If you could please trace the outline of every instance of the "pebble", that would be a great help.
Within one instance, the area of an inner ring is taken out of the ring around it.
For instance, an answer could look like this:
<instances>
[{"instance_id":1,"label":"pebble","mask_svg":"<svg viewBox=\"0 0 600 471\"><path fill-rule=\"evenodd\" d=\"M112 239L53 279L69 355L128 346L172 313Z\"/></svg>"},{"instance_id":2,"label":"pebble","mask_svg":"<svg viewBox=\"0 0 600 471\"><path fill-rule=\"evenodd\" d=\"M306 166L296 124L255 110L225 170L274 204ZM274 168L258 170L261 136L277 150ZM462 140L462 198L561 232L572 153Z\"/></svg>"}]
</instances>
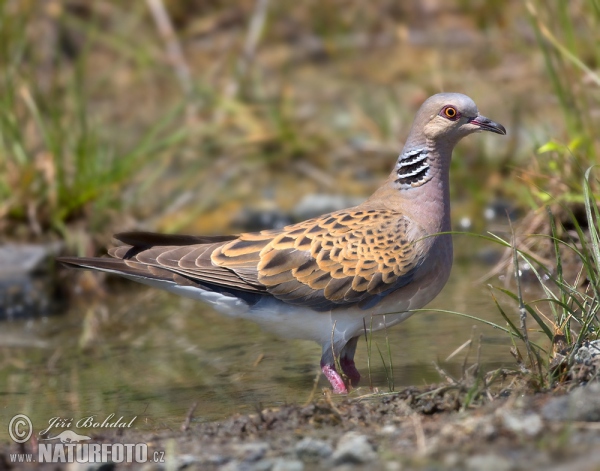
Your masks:
<instances>
[{"instance_id":1,"label":"pebble","mask_svg":"<svg viewBox=\"0 0 600 471\"><path fill-rule=\"evenodd\" d=\"M219 471L273 471L273 461L269 460L261 460L253 463L245 461L234 460L229 462L225 465L220 468L219 467Z\"/></svg>"},{"instance_id":2,"label":"pebble","mask_svg":"<svg viewBox=\"0 0 600 471\"><path fill-rule=\"evenodd\" d=\"M379 432L382 435L394 435L399 432L399 428L396 426L391 424L387 424L382 427Z\"/></svg>"},{"instance_id":3,"label":"pebble","mask_svg":"<svg viewBox=\"0 0 600 471\"><path fill-rule=\"evenodd\" d=\"M252 443L246 443L235 446L234 453L237 459L242 461L249 462L253 462L261 460L266 454L270 448L269 444L265 442L254 442Z\"/></svg>"},{"instance_id":4,"label":"pebble","mask_svg":"<svg viewBox=\"0 0 600 471\"><path fill-rule=\"evenodd\" d=\"M564 421L569 420L595 422L600 421L600 383L591 383L585 386L581 386L574 389L567 395L550 399L542 408L542 415L545 419L555 421Z\"/></svg>"},{"instance_id":5,"label":"pebble","mask_svg":"<svg viewBox=\"0 0 600 471\"><path fill-rule=\"evenodd\" d=\"M143 465L140 468L141 471L162 471L166 468L161 464L157 463L147 463ZM75 471L75 468L70 467L72 466L67 466L67 470L70 471Z\"/></svg>"},{"instance_id":6,"label":"pebble","mask_svg":"<svg viewBox=\"0 0 600 471\"><path fill-rule=\"evenodd\" d=\"M246 471L247 468L244 468L242 464L247 465L247 463L242 463L236 460L229 462L225 465L219 468L220 471Z\"/></svg>"},{"instance_id":7,"label":"pebble","mask_svg":"<svg viewBox=\"0 0 600 471\"><path fill-rule=\"evenodd\" d=\"M481 454L470 457L466 460L465 464L468 471L509 471L512 467L511 462L506 458L493 454Z\"/></svg>"},{"instance_id":8,"label":"pebble","mask_svg":"<svg viewBox=\"0 0 600 471\"><path fill-rule=\"evenodd\" d=\"M316 460L328 458L332 455L333 451L331 446L325 441L309 437L305 437L295 445L295 452L298 458L304 460Z\"/></svg>"},{"instance_id":9,"label":"pebble","mask_svg":"<svg viewBox=\"0 0 600 471\"><path fill-rule=\"evenodd\" d=\"M275 459L263 459L253 462L234 460L219 468L220 471L304 471L304 464L299 460L280 458Z\"/></svg>"},{"instance_id":10,"label":"pebble","mask_svg":"<svg viewBox=\"0 0 600 471\"><path fill-rule=\"evenodd\" d=\"M198 459L195 455L189 454L183 454L176 457L176 468L180 469L188 467L198 463Z\"/></svg>"},{"instance_id":11,"label":"pebble","mask_svg":"<svg viewBox=\"0 0 600 471\"><path fill-rule=\"evenodd\" d=\"M26 245L9 244L0 246L0 320L28 319L47 316L55 291L54 278L47 273L52 266L52 258L62 250L62 244Z\"/></svg>"},{"instance_id":12,"label":"pebble","mask_svg":"<svg viewBox=\"0 0 600 471\"><path fill-rule=\"evenodd\" d=\"M47 262L53 257L60 252L62 248L62 244L48 244L44 245L24 244L8 244L6 245L0 245L0 277L6 276L11 278L17 275L29 274L41 270L48 270Z\"/></svg>"},{"instance_id":13,"label":"pebble","mask_svg":"<svg viewBox=\"0 0 600 471\"><path fill-rule=\"evenodd\" d=\"M595 340L590 342L586 342L579 348L574 357L574 360L578 363L589 365L596 361L600 358L600 340Z\"/></svg>"},{"instance_id":14,"label":"pebble","mask_svg":"<svg viewBox=\"0 0 600 471\"><path fill-rule=\"evenodd\" d=\"M242 462L240 471L273 471L273 467L274 465L273 461L269 459L264 459L266 460L261 460L254 463Z\"/></svg>"},{"instance_id":15,"label":"pebble","mask_svg":"<svg viewBox=\"0 0 600 471\"><path fill-rule=\"evenodd\" d=\"M278 459L280 460L276 460L271 470L272 471L304 471L304 465L302 461L296 460Z\"/></svg>"},{"instance_id":16,"label":"pebble","mask_svg":"<svg viewBox=\"0 0 600 471\"><path fill-rule=\"evenodd\" d=\"M392 461L385 463L384 467L385 471L401 471L402 469L402 465L400 462L396 461Z\"/></svg>"},{"instance_id":17,"label":"pebble","mask_svg":"<svg viewBox=\"0 0 600 471\"><path fill-rule=\"evenodd\" d=\"M535 413L519 414L514 411L502 411L501 418L504 428L516 434L524 434L528 436L533 437L540 433L543 428L543 422L541 417Z\"/></svg>"},{"instance_id":18,"label":"pebble","mask_svg":"<svg viewBox=\"0 0 600 471\"><path fill-rule=\"evenodd\" d=\"M369 441L367 436L354 432L348 432L340 438L336 449L332 456L332 460L335 465L348 464L363 464L372 462L377 459L377 455L372 445Z\"/></svg>"},{"instance_id":19,"label":"pebble","mask_svg":"<svg viewBox=\"0 0 600 471\"><path fill-rule=\"evenodd\" d=\"M82 463L74 462L72 463L68 463L65 469L68 471L111 471L115 469L115 464L110 462L106 463Z\"/></svg>"}]
</instances>

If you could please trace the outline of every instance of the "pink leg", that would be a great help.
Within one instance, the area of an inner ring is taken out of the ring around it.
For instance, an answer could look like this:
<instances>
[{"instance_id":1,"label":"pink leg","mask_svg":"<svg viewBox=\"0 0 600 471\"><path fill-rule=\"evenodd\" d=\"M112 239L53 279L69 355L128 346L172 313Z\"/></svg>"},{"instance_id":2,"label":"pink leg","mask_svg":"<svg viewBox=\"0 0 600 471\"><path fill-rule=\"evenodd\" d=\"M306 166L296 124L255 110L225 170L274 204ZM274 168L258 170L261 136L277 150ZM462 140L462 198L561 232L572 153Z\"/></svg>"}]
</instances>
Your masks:
<instances>
[{"instance_id":1,"label":"pink leg","mask_svg":"<svg viewBox=\"0 0 600 471\"><path fill-rule=\"evenodd\" d=\"M355 387L357 386L360 380L361 376L355 365L354 360L346 357L340 357L340 364L341 368L344 373L349 379L352 386Z\"/></svg>"},{"instance_id":2,"label":"pink leg","mask_svg":"<svg viewBox=\"0 0 600 471\"><path fill-rule=\"evenodd\" d=\"M358 386L361 377L360 374L356 368L354 360L354 357L359 337L354 337L345 345L341 352L339 360L341 369L349 380L350 384L354 387Z\"/></svg>"},{"instance_id":3,"label":"pink leg","mask_svg":"<svg viewBox=\"0 0 600 471\"><path fill-rule=\"evenodd\" d=\"M336 394L346 394L348 391L344 382L342 378L332 365L325 364L321 363L322 371L331 384L333 388L333 392Z\"/></svg>"}]
</instances>

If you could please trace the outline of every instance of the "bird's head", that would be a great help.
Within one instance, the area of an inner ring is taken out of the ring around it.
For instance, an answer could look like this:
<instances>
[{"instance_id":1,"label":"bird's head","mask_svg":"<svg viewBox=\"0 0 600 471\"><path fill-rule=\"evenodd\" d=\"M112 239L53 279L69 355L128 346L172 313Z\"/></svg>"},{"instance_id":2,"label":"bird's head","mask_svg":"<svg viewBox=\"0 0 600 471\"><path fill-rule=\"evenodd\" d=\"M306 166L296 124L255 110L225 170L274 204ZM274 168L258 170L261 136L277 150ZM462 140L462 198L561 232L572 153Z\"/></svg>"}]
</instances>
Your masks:
<instances>
[{"instance_id":1,"label":"bird's head","mask_svg":"<svg viewBox=\"0 0 600 471\"><path fill-rule=\"evenodd\" d=\"M476 105L472 99L465 95L457 93L441 93L432 96L426 100L418 111L413 128L420 129L428 140L446 142L454 144L464 137L475 132L488 131L503 135L507 133L503 126L483 116L479 113Z\"/></svg>"}]
</instances>

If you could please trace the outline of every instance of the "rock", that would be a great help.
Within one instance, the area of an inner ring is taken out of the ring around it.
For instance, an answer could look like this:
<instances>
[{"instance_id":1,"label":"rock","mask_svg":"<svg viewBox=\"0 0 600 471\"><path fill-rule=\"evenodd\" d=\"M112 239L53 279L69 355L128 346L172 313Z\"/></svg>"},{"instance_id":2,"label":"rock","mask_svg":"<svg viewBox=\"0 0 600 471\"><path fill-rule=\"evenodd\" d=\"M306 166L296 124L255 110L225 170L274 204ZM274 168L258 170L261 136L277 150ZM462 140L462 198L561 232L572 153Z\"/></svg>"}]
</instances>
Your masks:
<instances>
[{"instance_id":1,"label":"rock","mask_svg":"<svg viewBox=\"0 0 600 471\"><path fill-rule=\"evenodd\" d=\"M44 245L28 244L7 244L0 247L0 278L11 278L21 275L28 275L38 271L47 270L50 259L58 254L62 249L62 244L48 244Z\"/></svg>"},{"instance_id":2,"label":"rock","mask_svg":"<svg viewBox=\"0 0 600 471\"><path fill-rule=\"evenodd\" d=\"M279 459L275 461L271 471L304 471L304 466L303 462L298 460Z\"/></svg>"},{"instance_id":3,"label":"rock","mask_svg":"<svg viewBox=\"0 0 600 471\"><path fill-rule=\"evenodd\" d=\"M53 276L49 273L52 266L52 258L60 252L63 244L29 245L6 244L0 247L0 320L26 319L34 317L46 317L51 311L51 306L55 289Z\"/></svg>"},{"instance_id":4,"label":"rock","mask_svg":"<svg viewBox=\"0 0 600 471\"><path fill-rule=\"evenodd\" d=\"M387 424L382 427L379 432L382 435L387 435L389 436L397 434L399 430L398 427L392 424Z\"/></svg>"},{"instance_id":5,"label":"rock","mask_svg":"<svg viewBox=\"0 0 600 471\"><path fill-rule=\"evenodd\" d=\"M274 462L269 459L261 460L255 462L251 462L235 460L229 462L223 466L219 468L218 467L219 471L273 471ZM197 469L203 469L202 467ZM179 469L184 469L182 468L176 468Z\"/></svg>"},{"instance_id":6,"label":"rock","mask_svg":"<svg viewBox=\"0 0 600 471\"><path fill-rule=\"evenodd\" d=\"M588 366L600 360L600 340L595 340L590 342L586 342L579 348L574 357L574 360L578 363L584 364Z\"/></svg>"},{"instance_id":7,"label":"rock","mask_svg":"<svg viewBox=\"0 0 600 471\"><path fill-rule=\"evenodd\" d=\"M221 471L274 471L277 464L278 460L266 459L262 459L255 462L253 462L234 460L229 462L225 465L218 469ZM286 471L287 468L280 468L280 471ZM296 468L289 468L289 471L295 471ZM197 469L205 469L201 467Z\"/></svg>"},{"instance_id":8,"label":"rock","mask_svg":"<svg viewBox=\"0 0 600 471\"><path fill-rule=\"evenodd\" d=\"M248 470L249 471L273 471L274 467L274 461L269 459L263 459L265 460L260 460L254 463L250 463L244 462L241 469L244 471Z\"/></svg>"},{"instance_id":9,"label":"rock","mask_svg":"<svg viewBox=\"0 0 600 471\"><path fill-rule=\"evenodd\" d=\"M600 421L600 383L595 382L587 385L578 387L574 389L568 394L564 396L550 399L542 408L542 415L546 420L561 421L565 420L586 421L593 422Z\"/></svg>"},{"instance_id":10,"label":"rock","mask_svg":"<svg viewBox=\"0 0 600 471\"><path fill-rule=\"evenodd\" d=\"M493 454L483 454L477 455L468 458L465 463L467 471L479 471L483 470L488 471L509 471L512 467L511 462L506 458Z\"/></svg>"},{"instance_id":11,"label":"rock","mask_svg":"<svg viewBox=\"0 0 600 471\"><path fill-rule=\"evenodd\" d=\"M223 466L218 469L221 471L248 471L249 467L247 463L242 463L239 461L235 460L229 462Z\"/></svg>"},{"instance_id":12,"label":"rock","mask_svg":"<svg viewBox=\"0 0 600 471\"><path fill-rule=\"evenodd\" d=\"M377 455L367 436L354 432L348 432L340 438L336 449L332 456L333 465L352 464L364 464L373 462L377 459Z\"/></svg>"},{"instance_id":13,"label":"rock","mask_svg":"<svg viewBox=\"0 0 600 471\"><path fill-rule=\"evenodd\" d=\"M270 448L269 444L265 442L255 442L251 443L246 443L235 446L234 453L237 459L242 461L249 462L255 462L261 460L265 456L267 452Z\"/></svg>"},{"instance_id":14,"label":"rock","mask_svg":"<svg viewBox=\"0 0 600 471\"><path fill-rule=\"evenodd\" d=\"M516 221L520 215L518 210L510 201L498 199L487 205L483 214L486 220L490 222L499 222L505 224L509 221Z\"/></svg>"},{"instance_id":15,"label":"rock","mask_svg":"<svg viewBox=\"0 0 600 471\"><path fill-rule=\"evenodd\" d=\"M386 463L385 464L384 468L385 470L386 471L400 471L402 470L402 466L400 462L394 461L390 461Z\"/></svg>"},{"instance_id":16,"label":"rock","mask_svg":"<svg viewBox=\"0 0 600 471\"><path fill-rule=\"evenodd\" d=\"M254 209L245 208L236 215L232 222L235 227L243 231L253 232L268 229L278 229L284 227L292 222L291 218L280 210L273 208L268 208L256 210Z\"/></svg>"},{"instance_id":17,"label":"rock","mask_svg":"<svg viewBox=\"0 0 600 471\"><path fill-rule=\"evenodd\" d=\"M176 469L182 469L187 468L195 464L199 463L198 459L195 455L189 454L181 454L175 458L174 462L176 463L175 466Z\"/></svg>"},{"instance_id":18,"label":"rock","mask_svg":"<svg viewBox=\"0 0 600 471\"><path fill-rule=\"evenodd\" d=\"M143 465L140 468L141 471L162 471L166 468L161 464L157 463L147 463ZM69 468L68 467L69 471L74 471Z\"/></svg>"},{"instance_id":19,"label":"rock","mask_svg":"<svg viewBox=\"0 0 600 471\"><path fill-rule=\"evenodd\" d=\"M518 412L512 411L502 411L501 418L504 428L516 434L524 434L531 437L535 436L540 433L543 427L543 423L542 419L538 414L534 413L519 414Z\"/></svg>"},{"instance_id":20,"label":"rock","mask_svg":"<svg viewBox=\"0 0 600 471\"><path fill-rule=\"evenodd\" d=\"M446 468L449 468L456 469L460 467L458 466L461 461L461 457L460 453L455 451L450 451L452 452L445 453L443 457L443 463Z\"/></svg>"},{"instance_id":21,"label":"rock","mask_svg":"<svg viewBox=\"0 0 600 471\"><path fill-rule=\"evenodd\" d=\"M225 464L228 462L228 458L226 456L219 454L209 454L209 455L203 457L203 462L212 465L220 466Z\"/></svg>"},{"instance_id":22,"label":"rock","mask_svg":"<svg viewBox=\"0 0 600 471\"><path fill-rule=\"evenodd\" d=\"M102 463L82 463L75 462L71 463L68 463L66 467L67 471L112 471L116 468L116 464L112 462Z\"/></svg>"},{"instance_id":23,"label":"rock","mask_svg":"<svg viewBox=\"0 0 600 471\"><path fill-rule=\"evenodd\" d=\"M330 457L333 452L332 447L327 442L309 437L305 437L296 444L295 449L296 454L299 459L307 461L325 459Z\"/></svg>"}]
</instances>

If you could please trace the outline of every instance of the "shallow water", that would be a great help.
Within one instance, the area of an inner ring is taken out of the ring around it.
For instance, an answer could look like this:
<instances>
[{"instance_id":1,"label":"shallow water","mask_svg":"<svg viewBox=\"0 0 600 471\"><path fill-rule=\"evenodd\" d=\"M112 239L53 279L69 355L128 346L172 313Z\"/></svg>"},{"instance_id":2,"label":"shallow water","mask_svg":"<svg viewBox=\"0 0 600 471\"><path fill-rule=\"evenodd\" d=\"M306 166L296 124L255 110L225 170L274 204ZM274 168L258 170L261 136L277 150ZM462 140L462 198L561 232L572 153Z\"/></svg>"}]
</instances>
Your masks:
<instances>
[{"instance_id":1,"label":"shallow water","mask_svg":"<svg viewBox=\"0 0 600 471\"><path fill-rule=\"evenodd\" d=\"M101 420L113 413L127 422L136 417L133 427L148 430L179 429L190 407L197 402L194 421L218 420L237 412L254 412L258 407L275 406L287 403L303 403L309 399L319 369L320 347L308 341L280 339L262 331L252 323L221 316L202 304L131 283L106 287L111 294L109 301L100 302L81 299L64 314L37 320L4 322L0 336L1 363L0 368L2 415L6 420L20 412L31 417L36 431L44 429L53 417L80 419L92 415ZM444 359L472 336L472 326L477 324L476 338L482 335L482 362L486 369L515 364L509 353L510 340L503 332L465 318L434 312L423 312L388 330L395 387L444 381L433 366L434 361L458 377L467 350L446 363ZM462 312L504 324L492 302L488 289L477 279L490 267L455 266L450 280L441 295L428 307ZM388 380L376 344L381 349L385 362L389 363L384 331L374 334L371 358L371 384L382 391L388 391ZM357 365L363 376L361 387L353 395L369 393L366 341L360 341L357 353ZM317 395L328 385L324 377L319 377ZM472 348L469 365L475 361L476 348Z\"/></svg>"}]
</instances>

